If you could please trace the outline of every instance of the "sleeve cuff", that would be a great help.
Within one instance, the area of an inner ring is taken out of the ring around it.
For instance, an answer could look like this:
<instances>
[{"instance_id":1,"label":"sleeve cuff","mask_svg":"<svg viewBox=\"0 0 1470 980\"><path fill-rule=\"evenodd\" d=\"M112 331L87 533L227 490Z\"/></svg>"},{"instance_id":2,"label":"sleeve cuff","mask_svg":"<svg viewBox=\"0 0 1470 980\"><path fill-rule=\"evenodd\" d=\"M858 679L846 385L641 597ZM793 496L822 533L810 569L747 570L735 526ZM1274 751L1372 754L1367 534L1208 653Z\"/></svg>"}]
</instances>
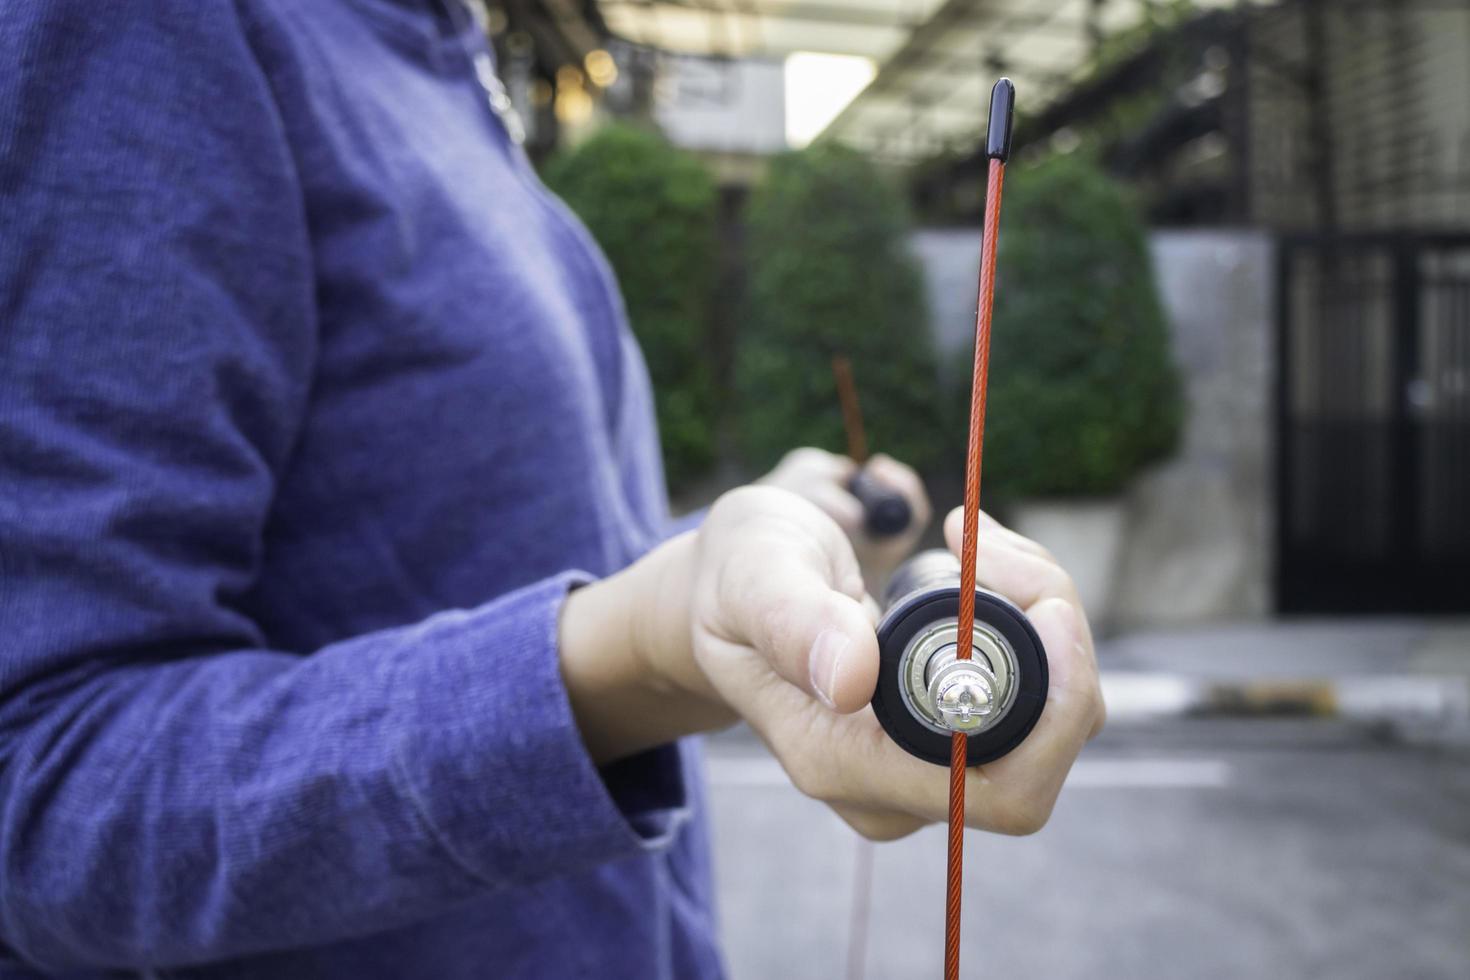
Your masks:
<instances>
[{"instance_id":1,"label":"sleeve cuff","mask_svg":"<svg viewBox=\"0 0 1470 980\"><path fill-rule=\"evenodd\" d=\"M585 750L560 673L557 643L558 617L568 590L592 579L583 573L567 573L507 595L477 609L435 617L422 626L432 633L403 666L396 705L408 715L398 750L398 768L408 793L438 839L464 869L491 884L519 884L667 846L691 815L688 776L677 745L662 746L599 770Z\"/></svg>"}]
</instances>

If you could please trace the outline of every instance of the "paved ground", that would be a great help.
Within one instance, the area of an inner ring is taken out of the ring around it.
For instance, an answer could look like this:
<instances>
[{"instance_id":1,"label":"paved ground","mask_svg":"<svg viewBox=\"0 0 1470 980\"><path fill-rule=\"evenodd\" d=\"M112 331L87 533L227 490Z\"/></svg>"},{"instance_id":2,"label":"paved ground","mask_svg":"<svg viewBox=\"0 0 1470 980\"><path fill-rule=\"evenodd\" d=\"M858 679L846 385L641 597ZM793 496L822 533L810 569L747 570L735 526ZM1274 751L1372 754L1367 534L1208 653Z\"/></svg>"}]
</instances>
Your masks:
<instances>
[{"instance_id":1,"label":"paved ground","mask_svg":"<svg viewBox=\"0 0 1470 980\"><path fill-rule=\"evenodd\" d=\"M1112 670L1166 670L1195 675L1247 678L1280 677L1329 677L1365 674L1400 673L1406 676L1470 677L1470 621L1458 618L1423 620L1403 618L1377 618L1364 620L1299 618L1289 620L1184 629L1118 637L1099 644L1100 663Z\"/></svg>"},{"instance_id":2,"label":"paved ground","mask_svg":"<svg viewBox=\"0 0 1470 980\"><path fill-rule=\"evenodd\" d=\"M1470 749L1463 742L1389 738L1382 729L1328 721L1180 721L1114 726L1085 753L1046 830L1034 837L1014 840L973 833L967 843L964 976L1150 980L1154 978L1330 977L1334 980L1470 977ZM846 978L854 879L863 845L838 819L789 788L775 763L746 732L712 739L710 773L717 865L729 962L734 980ZM867 978L934 978L940 975L944 834L933 828L873 851L872 917L864 957ZM1396 658L1402 671L1432 666L1470 669L1466 633L1400 625L1407 654L1382 634L1364 643L1362 629L1299 631L1283 649L1303 662L1275 664L1280 676L1382 668ZM1154 655L1171 645L1135 639L1110 645L1105 663L1158 670ZM1208 671L1233 644L1199 635L1181 656ZM1320 649L1355 645L1361 656L1322 660Z\"/></svg>"}]
</instances>

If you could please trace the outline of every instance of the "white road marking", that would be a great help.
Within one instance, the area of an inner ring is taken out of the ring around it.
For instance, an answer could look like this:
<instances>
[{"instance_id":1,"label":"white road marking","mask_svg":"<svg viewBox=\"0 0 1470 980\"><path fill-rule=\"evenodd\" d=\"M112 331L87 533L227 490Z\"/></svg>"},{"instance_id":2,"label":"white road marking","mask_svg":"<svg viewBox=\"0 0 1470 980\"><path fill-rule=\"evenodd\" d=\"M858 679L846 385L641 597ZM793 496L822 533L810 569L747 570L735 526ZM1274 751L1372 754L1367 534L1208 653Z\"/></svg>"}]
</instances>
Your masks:
<instances>
[{"instance_id":1,"label":"white road marking","mask_svg":"<svg viewBox=\"0 0 1470 980\"><path fill-rule=\"evenodd\" d=\"M1066 785L1073 788L1113 789L1117 788L1212 789L1224 788L1232 782L1233 772L1231 765L1224 760L1151 757L1081 760L1075 764ZM789 779L774 758L751 756L721 756L711 752L707 766L707 778L710 786L717 789L740 788L775 788L790 787Z\"/></svg>"},{"instance_id":2,"label":"white road marking","mask_svg":"<svg viewBox=\"0 0 1470 980\"><path fill-rule=\"evenodd\" d=\"M1336 698L1341 716L1352 718L1394 720L1414 719L1429 720L1464 719L1470 712L1470 684L1462 677L1387 676L1383 677L1349 676L1336 681Z\"/></svg>"},{"instance_id":3,"label":"white road marking","mask_svg":"<svg viewBox=\"0 0 1470 980\"><path fill-rule=\"evenodd\" d=\"M1288 709L1293 701L1302 717L1318 714L1350 720L1460 724L1470 719L1470 685L1464 677L1420 675L1347 675L1333 679L1284 678L1220 679L1163 673L1103 671L1100 682L1110 722L1126 723L1176 717L1194 713L1226 716L1277 713Z\"/></svg>"},{"instance_id":4,"label":"white road marking","mask_svg":"<svg viewBox=\"0 0 1470 980\"><path fill-rule=\"evenodd\" d=\"M1233 768L1227 761L1219 759L1134 758L1110 760L1080 760L1073 768L1066 785L1072 788L1223 788L1232 782Z\"/></svg>"},{"instance_id":5,"label":"white road marking","mask_svg":"<svg viewBox=\"0 0 1470 980\"><path fill-rule=\"evenodd\" d=\"M1110 719L1143 719L1178 716L1197 706L1201 700L1201 684L1193 679L1171 674L1141 673L1120 674L1102 671L1099 681Z\"/></svg>"}]
</instances>

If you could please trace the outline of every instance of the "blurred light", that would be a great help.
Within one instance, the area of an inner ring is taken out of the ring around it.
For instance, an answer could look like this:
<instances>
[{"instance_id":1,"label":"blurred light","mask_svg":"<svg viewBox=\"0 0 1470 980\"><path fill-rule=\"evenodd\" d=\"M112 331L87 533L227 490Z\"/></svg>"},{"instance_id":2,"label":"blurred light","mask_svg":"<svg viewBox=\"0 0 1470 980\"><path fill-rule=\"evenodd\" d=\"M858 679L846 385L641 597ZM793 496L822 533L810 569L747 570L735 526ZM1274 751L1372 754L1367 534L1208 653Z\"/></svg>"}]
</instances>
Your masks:
<instances>
[{"instance_id":1,"label":"blurred light","mask_svg":"<svg viewBox=\"0 0 1470 980\"><path fill-rule=\"evenodd\" d=\"M618 71L615 61L609 52L597 48L586 55L584 61L587 73L592 82L599 87L607 88L617 81Z\"/></svg>"},{"instance_id":2,"label":"blurred light","mask_svg":"<svg viewBox=\"0 0 1470 980\"><path fill-rule=\"evenodd\" d=\"M785 118L786 137L789 145L799 148L809 143L871 82L876 72L874 62L867 57L800 52L788 56L784 64Z\"/></svg>"},{"instance_id":3,"label":"blurred light","mask_svg":"<svg viewBox=\"0 0 1470 980\"><path fill-rule=\"evenodd\" d=\"M1076 150L1081 145L1081 138L1072 128L1064 126L1056 130L1049 139L1051 149L1059 154L1068 154Z\"/></svg>"},{"instance_id":4,"label":"blurred light","mask_svg":"<svg viewBox=\"0 0 1470 980\"><path fill-rule=\"evenodd\" d=\"M504 32L508 25L507 15L504 10L497 6L485 9L484 16L484 28L491 36L498 36Z\"/></svg>"},{"instance_id":5,"label":"blurred light","mask_svg":"<svg viewBox=\"0 0 1470 980\"><path fill-rule=\"evenodd\" d=\"M1226 91L1227 82L1224 71L1206 70L1180 87L1176 94L1181 104L1188 108L1193 108L1219 97Z\"/></svg>"},{"instance_id":6,"label":"blurred light","mask_svg":"<svg viewBox=\"0 0 1470 980\"><path fill-rule=\"evenodd\" d=\"M530 103L536 108L543 108L552 101L554 91L550 83L543 79L537 78L530 87Z\"/></svg>"},{"instance_id":7,"label":"blurred light","mask_svg":"<svg viewBox=\"0 0 1470 980\"><path fill-rule=\"evenodd\" d=\"M574 126L584 122L593 114L593 101L589 93L584 89L582 72L576 67L571 65L564 65L557 70L554 110L557 119L563 124Z\"/></svg>"},{"instance_id":8,"label":"blurred light","mask_svg":"<svg viewBox=\"0 0 1470 980\"><path fill-rule=\"evenodd\" d=\"M572 126L585 122L591 115L593 108L592 98L583 90L567 90L558 92L555 101L554 111L558 120L564 124Z\"/></svg>"},{"instance_id":9,"label":"blurred light","mask_svg":"<svg viewBox=\"0 0 1470 980\"><path fill-rule=\"evenodd\" d=\"M1208 133L1187 143L1180 152L1180 158L1185 164L1195 165L1223 157L1229 152L1229 141L1220 133Z\"/></svg>"}]
</instances>

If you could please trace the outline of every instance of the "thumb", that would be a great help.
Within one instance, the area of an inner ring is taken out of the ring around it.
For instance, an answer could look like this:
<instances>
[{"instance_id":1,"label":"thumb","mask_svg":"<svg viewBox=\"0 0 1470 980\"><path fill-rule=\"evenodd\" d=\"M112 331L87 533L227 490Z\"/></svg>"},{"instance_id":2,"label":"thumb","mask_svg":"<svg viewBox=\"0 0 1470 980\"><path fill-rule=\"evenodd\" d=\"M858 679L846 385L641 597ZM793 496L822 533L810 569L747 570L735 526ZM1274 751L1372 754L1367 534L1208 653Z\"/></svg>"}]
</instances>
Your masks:
<instances>
[{"instance_id":1,"label":"thumb","mask_svg":"<svg viewBox=\"0 0 1470 980\"><path fill-rule=\"evenodd\" d=\"M718 606L725 639L753 647L779 676L838 712L851 713L870 702L878 675L878 645L871 618L859 598L834 586L837 579L846 583L856 576L856 561L841 530L824 515L816 514L831 530L831 535L795 532L786 522L776 531L746 533L718 579Z\"/></svg>"}]
</instances>

